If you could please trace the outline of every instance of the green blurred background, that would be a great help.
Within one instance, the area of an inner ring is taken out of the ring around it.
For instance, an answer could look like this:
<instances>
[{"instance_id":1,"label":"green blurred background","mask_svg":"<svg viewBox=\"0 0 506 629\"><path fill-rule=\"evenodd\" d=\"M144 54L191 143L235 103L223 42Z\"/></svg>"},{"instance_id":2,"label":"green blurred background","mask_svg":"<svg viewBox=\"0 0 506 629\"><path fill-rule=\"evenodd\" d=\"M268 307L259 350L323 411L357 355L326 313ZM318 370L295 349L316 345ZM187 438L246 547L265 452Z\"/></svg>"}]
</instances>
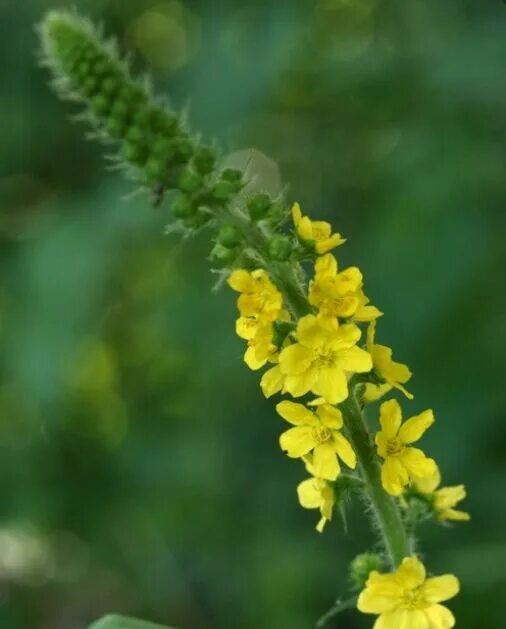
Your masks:
<instances>
[{"instance_id":1,"label":"green blurred background","mask_svg":"<svg viewBox=\"0 0 506 629\"><path fill-rule=\"evenodd\" d=\"M447 529L427 524L420 533L430 570L456 572L462 579L462 594L451 604L463 629L504 628L506 572L506 446L505 327L506 7L500 0L305 0L288 2L223 0L168 1L126 0L77 1L1 0L0 4L0 133L1 377L0 394L0 627L7 629L80 629L104 612L119 611L190 629L308 629L346 586L346 564L373 543L359 505L351 508L348 536L337 523L320 536L314 530L317 516L298 507L294 488L304 475L299 465L283 457L276 442L282 427L271 402L262 399L257 377L241 363L242 343L234 337L235 298L227 288L215 295L206 259L210 245L205 236L183 243L162 234L169 215L167 206L154 210L145 194L124 201L133 186L105 169L100 148L84 139L84 128L67 120L74 108L60 102L48 88L46 72L37 67L34 25L49 8L74 7L100 21L134 59L135 69L152 72L158 93L169 95L177 108L188 106L192 127L227 150L256 147L278 163L291 200L299 200L310 215L329 218L349 242L339 253L343 265L361 265L368 293L385 313L378 334L414 370L415 401L403 403L407 414L433 406L438 421L425 440L426 448L440 461L446 483L466 482L472 522ZM348 629L371 628L374 619L350 612L334 625Z\"/></svg>"}]
</instances>

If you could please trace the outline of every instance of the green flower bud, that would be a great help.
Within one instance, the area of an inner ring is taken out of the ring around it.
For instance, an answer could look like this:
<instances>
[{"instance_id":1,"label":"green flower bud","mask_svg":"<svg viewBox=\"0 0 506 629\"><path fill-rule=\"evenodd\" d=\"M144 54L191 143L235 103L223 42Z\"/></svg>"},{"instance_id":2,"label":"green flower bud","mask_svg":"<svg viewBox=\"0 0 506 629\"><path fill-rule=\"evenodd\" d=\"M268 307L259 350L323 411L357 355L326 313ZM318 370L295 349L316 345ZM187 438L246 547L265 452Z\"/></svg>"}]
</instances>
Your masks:
<instances>
[{"instance_id":1,"label":"green flower bud","mask_svg":"<svg viewBox=\"0 0 506 629\"><path fill-rule=\"evenodd\" d=\"M98 90L99 82L96 77L88 76L83 82L83 86L82 88L87 97L90 97Z\"/></svg>"},{"instance_id":2,"label":"green flower bud","mask_svg":"<svg viewBox=\"0 0 506 629\"><path fill-rule=\"evenodd\" d=\"M125 142L122 147L121 152L122 156L126 161L139 166L145 163L147 158L147 149L143 145L139 143L135 143Z\"/></svg>"},{"instance_id":3,"label":"green flower bud","mask_svg":"<svg viewBox=\"0 0 506 629\"><path fill-rule=\"evenodd\" d=\"M101 94L99 93L93 97L91 101L91 107L96 116L101 117L109 111L110 107L110 103L109 99Z\"/></svg>"},{"instance_id":4,"label":"green flower bud","mask_svg":"<svg viewBox=\"0 0 506 629\"><path fill-rule=\"evenodd\" d=\"M126 120L128 116L129 108L125 101L117 98L112 106L110 111L111 115L118 119Z\"/></svg>"},{"instance_id":5,"label":"green flower bud","mask_svg":"<svg viewBox=\"0 0 506 629\"><path fill-rule=\"evenodd\" d=\"M163 161L158 159L152 156L147 162L144 168L144 174L146 183L150 183L164 180L167 174L167 166Z\"/></svg>"},{"instance_id":6,"label":"green flower bud","mask_svg":"<svg viewBox=\"0 0 506 629\"><path fill-rule=\"evenodd\" d=\"M113 137L121 137L124 133L126 127L124 122L117 118L111 116L107 121L105 126L108 133Z\"/></svg>"},{"instance_id":7,"label":"green flower bud","mask_svg":"<svg viewBox=\"0 0 506 629\"><path fill-rule=\"evenodd\" d=\"M185 195L179 195L174 201L172 205L172 211L174 215L178 218L188 218L194 216L197 211L197 209L189 197Z\"/></svg>"},{"instance_id":8,"label":"green flower bud","mask_svg":"<svg viewBox=\"0 0 506 629\"><path fill-rule=\"evenodd\" d=\"M178 187L181 191L189 193L193 193L201 187L202 183L202 177L197 173L189 169L185 169L181 174L178 181Z\"/></svg>"},{"instance_id":9,"label":"green flower bud","mask_svg":"<svg viewBox=\"0 0 506 629\"><path fill-rule=\"evenodd\" d=\"M111 76L104 79L101 85L101 91L105 94L111 95L115 93L119 88L119 82L113 77Z\"/></svg>"},{"instance_id":10,"label":"green flower bud","mask_svg":"<svg viewBox=\"0 0 506 629\"><path fill-rule=\"evenodd\" d=\"M214 153L211 148L206 146L202 146L197 149L193 157L193 164L198 172L202 175L210 174L213 171L215 162L215 157Z\"/></svg>"},{"instance_id":11,"label":"green flower bud","mask_svg":"<svg viewBox=\"0 0 506 629\"><path fill-rule=\"evenodd\" d=\"M213 266L217 268L223 268L232 264L236 257L236 250L228 248L219 243L216 243L211 252L209 258Z\"/></svg>"},{"instance_id":12,"label":"green flower bud","mask_svg":"<svg viewBox=\"0 0 506 629\"><path fill-rule=\"evenodd\" d=\"M292 245L290 240L288 237L280 235L275 235L269 240L268 245L268 253L269 257L273 260L282 262L288 260L292 252Z\"/></svg>"},{"instance_id":13,"label":"green flower bud","mask_svg":"<svg viewBox=\"0 0 506 629\"><path fill-rule=\"evenodd\" d=\"M50 11L41 25L42 46L45 60L58 80L58 89L63 96L78 97L84 106L93 112L93 124L101 131L101 135L120 142L118 149L121 157L137 170L137 175L141 182L150 188L156 182L175 187L177 179L169 166L187 164L193 153L193 146L189 136L178 131L179 121L177 116L154 101L144 86L130 77L114 48L107 43L89 22L65 11ZM172 139L174 146L165 146L163 150L155 150L157 138Z\"/></svg>"},{"instance_id":14,"label":"green flower bud","mask_svg":"<svg viewBox=\"0 0 506 629\"><path fill-rule=\"evenodd\" d=\"M242 182L242 178L243 174L240 170L232 168L226 168L221 174L221 179L234 183L238 183Z\"/></svg>"},{"instance_id":15,"label":"green flower bud","mask_svg":"<svg viewBox=\"0 0 506 629\"><path fill-rule=\"evenodd\" d=\"M190 229L196 229L206 224L213 216L208 212L198 209L196 213L192 216L184 219L183 222L186 227Z\"/></svg>"},{"instance_id":16,"label":"green flower bud","mask_svg":"<svg viewBox=\"0 0 506 629\"><path fill-rule=\"evenodd\" d=\"M228 181L220 180L213 187L212 192L212 196L216 201L221 202L225 202L229 201L232 196L236 193L236 186L232 183Z\"/></svg>"},{"instance_id":17,"label":"green flower bud","mask_svg":"<svg viewBox=\"0 0 506 629\"><path fill-rule=\"evenodd\" d=\"M191 141L189 138L182 136L176 136L172 141L172 147L174 151L175 157L181 162L187 162L192 155L193 151L193 146Z\"/></svg>"},{"instance_id":18,"label":"green flower bud","mask_svg":"<svg viewBox=\"0 0 506 629\"><path fill-rule=\"evenodd\" d=\"M249 199L247 205L248 211L252 220L257 221L264 219L269 211L272 205L272 201L268 195L263 193L259 193Z\"/></svg>"},{"instance_id":19,"label":"green flower bud","mask_svg":"<svg viewBox=\"0 0 506 629\"><path fill-rule=\"evenodd\" d=\"M240 230L235 226L231 224L224 224L220 229L218 235L218 242L225 246L229 248L237 246L242 240L242 234Z\"/></svg>"},{"instance_id":20,"label":"green flower bud","mask_svg":"<svg viewBox=\"0 0 506 629\"><path fill-rule=\"evenodd\" d=\"M382 561L379 555L371 553L364 553L356 556L350 564L349 573L352 580L357 589L362 589L369 576L370 572L374 570L380 570L382 567Z\"/></svg>"}]
</instances>

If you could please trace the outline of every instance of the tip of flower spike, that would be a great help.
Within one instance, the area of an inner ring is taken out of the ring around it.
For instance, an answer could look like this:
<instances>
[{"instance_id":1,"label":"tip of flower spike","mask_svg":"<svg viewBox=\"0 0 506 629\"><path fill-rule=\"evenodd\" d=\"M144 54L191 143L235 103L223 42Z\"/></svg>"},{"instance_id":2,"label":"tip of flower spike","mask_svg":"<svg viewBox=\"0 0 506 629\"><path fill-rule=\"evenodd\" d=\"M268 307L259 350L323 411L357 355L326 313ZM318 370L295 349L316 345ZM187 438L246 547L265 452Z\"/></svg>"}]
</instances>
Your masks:
<instances>
[{"instance_id":1,"label":"tip of flower spike","mask_svg":"<svg viewBox=\"0 0 506 629\"><path fill-rule=\"evenodd\" d=\"M54 10L50 10L45 16L39 25L39 32L41 36L43 48L44 52L51 55L55 53L55 47L65 46L71 46L76 33L84 31L90 35L92 31L91 23L87 20L78 16L77 14L64 11Z\"/></svg>"}]
</instances>

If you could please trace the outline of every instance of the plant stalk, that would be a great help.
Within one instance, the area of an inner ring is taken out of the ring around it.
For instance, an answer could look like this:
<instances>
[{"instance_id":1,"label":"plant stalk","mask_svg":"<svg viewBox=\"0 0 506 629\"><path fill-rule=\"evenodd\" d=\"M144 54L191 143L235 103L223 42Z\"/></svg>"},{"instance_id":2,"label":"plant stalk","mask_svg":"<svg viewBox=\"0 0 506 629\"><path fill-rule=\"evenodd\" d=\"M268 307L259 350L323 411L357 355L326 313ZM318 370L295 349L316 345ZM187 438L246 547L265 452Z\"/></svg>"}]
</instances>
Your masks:
<instances>
[{"instance_id":1,"label":"plant stalk","mask_svg":"<svg viewBox=\"0 0 506 629\"><path fill-rule=\"evenodd\" d=\"M343 413L343 419L358 459L360 471L365 483L364 490L370 501L376 523L381 533L383 543L393 570L401 563L404 558L412 554L411 544L398 507L393 497L386 493L382 486L381 479L381 469L370 434L351 383L350 384L350 395L340 406Z\"/></svg>"}]
</instances>

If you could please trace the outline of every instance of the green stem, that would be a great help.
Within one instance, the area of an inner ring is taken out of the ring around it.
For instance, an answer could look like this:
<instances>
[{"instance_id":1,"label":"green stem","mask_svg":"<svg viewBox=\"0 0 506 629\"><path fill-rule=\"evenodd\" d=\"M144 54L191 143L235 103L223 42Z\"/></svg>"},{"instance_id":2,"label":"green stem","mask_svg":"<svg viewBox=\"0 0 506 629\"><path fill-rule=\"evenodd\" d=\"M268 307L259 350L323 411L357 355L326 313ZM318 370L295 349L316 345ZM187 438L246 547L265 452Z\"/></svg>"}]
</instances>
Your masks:
<instances>
[{"instance_id":1,"label":"green stem","mask_svg":"<svg viewBox=\"0 0 506 629\"><path fill-rule=\"evenodd\" d=\"M355 607L357 599L355 596L344 601L338 599L332 608L331 608L317 621L316 625L316 629L322 629L327 626L328 622L336 616L342 612Z\"/></svg>"},{"instance_id":2,"label":"green stem","mask_svg":"<svg viewBox=\"0 0 506 629\"><path fill-rule=\"evenodd\" d=\"M223 214L227 221L239 227L243 233L249 246L256 250L261 257L264 268L268 271L274 281L283 294L287 307L296 319L310 313L311 309L306 297L297 280L295 266L298 263L292 262L272 262L267 259L264 254L267 244L267 236L252 222L240 212L228 207Z\"/></svg>"},{"instance_id":3,"label":"green stem","mask_svg":"<svg viewBox=\"0 0 506 629\"><path fill-rule=\"evenodd\" d=\"M343 413L344 422L348 432L358 459L360 470L365 483L365 491L369 499L384 545L393 568L397 567L403 559L412 553L411 545L398 506L392 497L386 493L382 486L381 479L381 469L369 431L363 417L361 409L351 386L350 387L350 395L340 406Z\"/></svg>"}]
</instances>

